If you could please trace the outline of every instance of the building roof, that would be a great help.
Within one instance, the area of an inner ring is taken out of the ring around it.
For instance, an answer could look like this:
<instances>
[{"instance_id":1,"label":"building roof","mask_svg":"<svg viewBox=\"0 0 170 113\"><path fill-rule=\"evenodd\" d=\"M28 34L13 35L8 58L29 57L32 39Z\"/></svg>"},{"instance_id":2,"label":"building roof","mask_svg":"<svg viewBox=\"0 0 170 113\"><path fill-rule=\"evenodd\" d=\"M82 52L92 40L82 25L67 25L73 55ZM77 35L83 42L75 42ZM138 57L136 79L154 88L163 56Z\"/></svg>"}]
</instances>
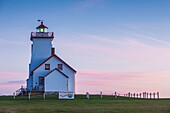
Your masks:
<instances>
[{"instance_id":1,"label":"building roof","mask_svg":"<svg viewBox=\"0 0 170 113\"><path fill-rule=\"evenodd\" d=\"M44 76L44 78L50 74L54 71L56 70L66 77L66 78L70 78L68 76L59 70L59 69L56 68L54 69L48 73L48 74Z\"/></svg>"},{"instance_id":2,"label":"building roof","mask_svg":"<svg viewBox=\"0 0 170 113\"><path fill-rule=\"evenodd\" d=\"M43 28L47 28L48 29L48 27L46 27L43 23L42 21L40 26L39 24L38 28L37 26L36 29Z\"/></svg>"},{"instance_id":3,"label":"building roof","mask_svg":"<svg viewBox=\"0 0 170 113\"><path fill-rule=\"evenodd\" d=\"M65 64L66 65L72 70L76 73L76 70L74 69L65 62L60 58L56 55L54 54L52 55L39 65L31 71L31 73L38 69L39 67L49 60L53 57L55 57Z\"/></svg>"}]
</instances>

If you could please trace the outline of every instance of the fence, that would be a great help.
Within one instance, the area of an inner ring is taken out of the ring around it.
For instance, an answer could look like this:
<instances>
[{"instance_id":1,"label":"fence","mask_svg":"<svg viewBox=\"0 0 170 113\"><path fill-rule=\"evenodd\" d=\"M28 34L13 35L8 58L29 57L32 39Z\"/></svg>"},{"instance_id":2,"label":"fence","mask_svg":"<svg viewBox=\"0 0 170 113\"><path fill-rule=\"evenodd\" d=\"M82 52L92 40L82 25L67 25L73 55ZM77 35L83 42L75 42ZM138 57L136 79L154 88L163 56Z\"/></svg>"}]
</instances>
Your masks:
<instances>
[{"instance_id":1,"label":"fence","mask_svg":"<svg viewBox=\"0 0 170 113\"><path fill-rule=\"evenodd\" d=\"M159 99L160 95L159 92L155 93L156 92L152 93L145 92L141 93L132 93L128 92L130 93L124 94L124 97L133 98L138 98L151 99L157 99L155 98Z\"/></svg>"},{"instance_id":2,"label":"fence","mask_svg":"<svg viewBox=\"0 0 170 113\"><path fill-rule=\"evenodd\" d=\"M131 92L123 94L121 93L115 92L111 94L110 95L110 96L114 96L116 99L118 96L121 97L134 98L149 99L159 99L160 97L160 96L159 92L154 93L156 92L151 93L150 91L150 93L146 92L138 93L129 93ZM90 97L90 93L88 92L86 92L86 98L89 99ZM98 96L100 93L100 95L102 99L103 93L104 92L100 92L99 94L98 92Z\"/></svg>"},{"instance_id":3,"label":"fence","mask_svg":"<svg viewBox=\"0 0 170 113\"><path fill-rule=\"evenodd\" d=\"M84 93L84 98L88 99L92 98L93 95L98 95L97 98L103 98L103 96L109 96L115 98L115 99L119 97L123 97L127 99L129 98L144 99L159 99L160 97L160 96L159 92L154 93L156 92L150 93L146 92L138 93L132 93L128 92L130 93L124 93L126 94L116 92L109 94L104 94L103 92L95 93L96 94L92 93L91 94L88 92L87 91L85 95ZM37 95L41 96L42 99L46 99L46 96L50 95L51 93L41 92ZM32 92L27 92L27 95L23 98L26 98L30 100L32 97L33 96L34 96ZM18 97L17 93L13 93L13 98L16 99L17 95ZM54 94L57 96L54 98L57 98L58 93L54 92L56 93L52 93ZM24 95L20 95L18 96L22 96ZM34 93L35 95L35 92Z\"/></svg>"}]
</instances>

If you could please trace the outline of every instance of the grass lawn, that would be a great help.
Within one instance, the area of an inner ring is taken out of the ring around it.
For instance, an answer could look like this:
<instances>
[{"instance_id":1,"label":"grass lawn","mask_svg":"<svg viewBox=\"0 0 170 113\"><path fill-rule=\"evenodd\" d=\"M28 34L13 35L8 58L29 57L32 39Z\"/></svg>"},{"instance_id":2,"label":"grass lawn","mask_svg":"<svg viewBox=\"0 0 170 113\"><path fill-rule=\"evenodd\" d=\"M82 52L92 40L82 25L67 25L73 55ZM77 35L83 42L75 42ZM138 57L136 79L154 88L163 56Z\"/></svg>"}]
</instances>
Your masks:
<instances>
[{"instance_id":1,"label":"grass lawn","mask_svg":"<svg viewBox=\"0 0 170 113\"><path fill-rule=\"evenodd\" d=\"M130 98L119 97L116 99L112 96L103 96L102 100L99 95L92 95L89 100L85 99L85 95L76 95L74 100L58 100L55 95L47 95L45 100L42 99L42 95L38 95L36 96L32 96L31 100L28 100L27 97L17 97L14 101L13 97L1 96L0 99L0 113L170 113L170 99L158 99L160 100L155 99L149 100L151 99L128 99Z\"/></svg>"}]
</instances>

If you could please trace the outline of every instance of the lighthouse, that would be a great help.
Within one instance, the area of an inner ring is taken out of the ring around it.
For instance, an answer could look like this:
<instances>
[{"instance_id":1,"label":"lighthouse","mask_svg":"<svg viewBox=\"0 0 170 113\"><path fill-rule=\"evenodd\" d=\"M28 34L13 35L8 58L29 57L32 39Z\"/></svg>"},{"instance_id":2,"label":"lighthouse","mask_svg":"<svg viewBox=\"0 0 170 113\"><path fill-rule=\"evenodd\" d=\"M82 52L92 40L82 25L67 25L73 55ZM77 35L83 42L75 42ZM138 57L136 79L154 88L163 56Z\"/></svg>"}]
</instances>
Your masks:
<instances>
[{"instance_id":1,"label":"lighthouse","mask_svg":"<svg viewBox=\"0 0 170 113\"><path fill-rule=\"evenodd\" d=\"M42 62L46 59L51 56L52 48L53 50L52 45L52 41L54 37L54 33L52 32L47 32L48 27L47 27L43 24L43 20L40 25L37 28L36 26L37 32L32 32L31 35L31 40L33 43L31 46L31 56L32 54L31 58L30 69L31 71Z\"/></svg>"},{"instance_id":2,"label":"lighthouse","mask_svg":"<svg viewBox=\"0 0 170 113\"><path fill-rule=\"evenodd\" d=\"M32 41L31 48L31 58L29 66L29 76L27 80L27 90L30 91L34 91L53 92L75 92L75 78L76 70L74 69L62 59L57 55L55 53L55 49L52 44L52 42L54 38L54 33L52 32L48 32L48 27L44 25L44 21L40 21L40 25L37 27L36 28L36 32L31 32L31 35L30 40Z\"/></svg>"}]
</instances>

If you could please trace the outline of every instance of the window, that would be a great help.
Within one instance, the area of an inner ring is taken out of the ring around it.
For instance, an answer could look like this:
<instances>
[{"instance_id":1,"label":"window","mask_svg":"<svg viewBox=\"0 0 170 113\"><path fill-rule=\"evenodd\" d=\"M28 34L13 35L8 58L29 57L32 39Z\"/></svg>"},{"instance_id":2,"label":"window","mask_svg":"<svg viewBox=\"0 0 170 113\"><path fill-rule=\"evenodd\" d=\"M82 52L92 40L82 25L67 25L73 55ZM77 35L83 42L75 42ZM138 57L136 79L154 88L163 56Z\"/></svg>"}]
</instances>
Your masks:
<instances>
[{"instance_id":1,"label":"window","mask_svg":"<svg viewBox=\"0 0 170 113\"><path fill-rule=\"evenodd\" d=\"M63 65L62 64L58 64L58 68L59 70L63 70Z\"/></svg>"},{"instance_id":2,"label":"window","mask_svg":"<svg viewBox=\"0 0 170 113\"><path fill-rule=\"evenodd\" d=\"M45 64L45 70L50 70L50 64Z\"/></svg>"}]
</instances>

